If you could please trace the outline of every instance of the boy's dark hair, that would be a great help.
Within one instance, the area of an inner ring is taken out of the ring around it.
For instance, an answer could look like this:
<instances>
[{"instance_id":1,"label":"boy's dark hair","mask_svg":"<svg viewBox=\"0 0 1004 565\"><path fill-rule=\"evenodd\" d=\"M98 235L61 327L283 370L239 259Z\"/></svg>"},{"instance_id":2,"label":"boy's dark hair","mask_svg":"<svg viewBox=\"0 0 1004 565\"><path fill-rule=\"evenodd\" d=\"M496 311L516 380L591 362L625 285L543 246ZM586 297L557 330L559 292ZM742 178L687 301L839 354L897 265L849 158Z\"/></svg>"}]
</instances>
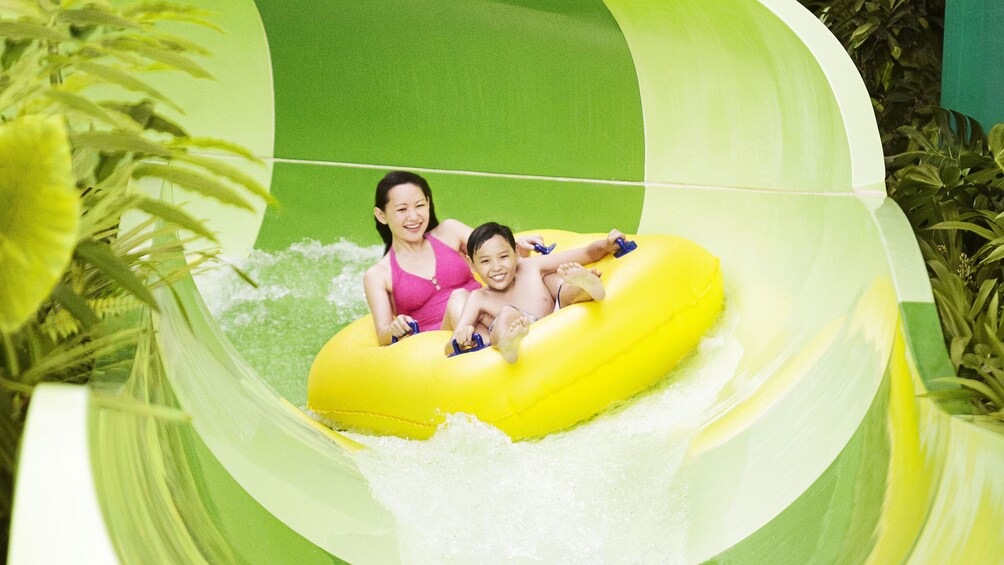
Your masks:
<instances>
[{"instance_id":1,"label":"boy's dark hair","mask_svg":"<svg viewBox=\"0 0 1004 565\"><path fill-rule=\"evenodd\" d=\"M509 227L493 222L489 222L479 226L473 230L467 242L467 250L468 256L472 258L479 248L486 242L496 235L501 235L510 245L515 251L516 243L512 232Z\"/></svg>"},{"instance_id":2,"label":"boy's dark hair","mask_svg":"<svg viewBox=\"0 0 1004 565\"><path fill-rule=\"evenodd\" d=\"M397 186L405 184L414 184L420 188L429 203L429 220L426 230L429 231L438 226L439 222L435 212L435 208L430 187L425 179L419 175L408 171L390 171L378 183L375 194L375 206L380 209L386 211L390 190ZM379 220L375 220L377 230L385 245L384 254L388 252L392 243L392 236L389 226L382 224Z\"/></svg>"}]
</instances>

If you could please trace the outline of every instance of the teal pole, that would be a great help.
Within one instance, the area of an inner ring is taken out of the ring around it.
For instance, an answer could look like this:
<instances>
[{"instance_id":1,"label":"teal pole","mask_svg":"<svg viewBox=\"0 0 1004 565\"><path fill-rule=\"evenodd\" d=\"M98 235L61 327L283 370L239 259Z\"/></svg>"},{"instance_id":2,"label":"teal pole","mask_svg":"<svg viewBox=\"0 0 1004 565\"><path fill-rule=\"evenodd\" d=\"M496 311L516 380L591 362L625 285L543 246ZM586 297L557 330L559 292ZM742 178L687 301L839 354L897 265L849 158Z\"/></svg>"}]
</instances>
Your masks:
<instances>
[{"instance_id":1,"label":"teal pole","mask_svg":"<svg viewBox=\"0 0 1004 565\"><path fill-rule=\"evenodd\" d=\"M1004 4L998 0L948 0L946 6L941 105L974 117L987 130L995 124L1004 122Z\"/></svg>"}]
</instances>

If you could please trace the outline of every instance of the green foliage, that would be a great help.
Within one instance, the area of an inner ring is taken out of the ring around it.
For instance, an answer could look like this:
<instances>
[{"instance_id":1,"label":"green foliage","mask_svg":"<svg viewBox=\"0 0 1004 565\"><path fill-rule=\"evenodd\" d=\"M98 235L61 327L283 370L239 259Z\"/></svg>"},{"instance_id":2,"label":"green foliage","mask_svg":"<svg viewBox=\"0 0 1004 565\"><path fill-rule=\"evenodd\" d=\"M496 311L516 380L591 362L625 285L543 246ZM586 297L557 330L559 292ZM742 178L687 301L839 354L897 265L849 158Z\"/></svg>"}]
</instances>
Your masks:
<instances>
[{"instance_id":1,"label":"green foliage","mask_svg":"<svg viewBox=\"0 0 1004 565\"><path fill-rule=\"evenodd\" d=\"M178 22L216 29L207 12L176 2L145 1L117 7L103 1L0 0L4 17L0 22L0 259L0 522L9 520L11 479L25 408L35 385L44 382L86 382L112 363L129 360L144 330L142 311L158 308L151 290L171 283L210 264L214 253L202 253L186 262L177 260L181 243L199 238L214 239L210 229L178 208L150 198L137 189L137 179L148 178L243 208L251 208L248 197L270 198L266 189L252 177L217 160L193 153L208 148L255 160L246 149L221 140L191 138L157 108L183 110L144 78L151 72L176 71L199 80L210 75L194 58L208 53L200 46L157 29L158 22ZM120 221L131 210L148 219L126 229ZM179 244L178 229L195 234Z\"/></svg>"},{"instance_id":2,"label":"green foliage","mask_svg":"<svg viewBox=\"0 0 1004 565\"><path fill-rule=\"evenodd\" d=\"M896 131L902 125L920 125L930 118L929 108L940 101L941 58L944 29L945 0L799 0L802 4L812 11L842 43L859 70L870 93L886 155L903 151L909 142Z\"/></svg>"},{"instance_id":3,"label":"green foliage","mask_svg":"<svg viewBox=\"0 0 1004 565\"><path fill-rule=\"evenodd\" d=\"M889 193L903 208L915 231L931 277L932 288L957 377L941 380L961 387L965 394L953 396L970 400L977 415L1004 421L1004 295L1004 157L1004 124L996 125L987 137L977 122L960 113L934 108L932 121L924 127L904 126L898 132L909 140L907 151L887 158Z\"/></svg>"},{"instance_id":4,"label":"green foliage","mask_svg":"<svg viewBox=\"0 0 1004 565\"><path fill-rule=\"evenodd\" d=\"M970 400L977 417L1004 420L1004 346L1004 299L1001 295L1004 269L1004 125L995 126L987 137L978 123L961 114L939 108L945 0L799 0L835 34L857 66L871 96L886 157L888 194L903 208L914 229L927 265L949 352L958 376L944 381L960 388L932 392L931 397Z\"/></svg>"}]
</instances>

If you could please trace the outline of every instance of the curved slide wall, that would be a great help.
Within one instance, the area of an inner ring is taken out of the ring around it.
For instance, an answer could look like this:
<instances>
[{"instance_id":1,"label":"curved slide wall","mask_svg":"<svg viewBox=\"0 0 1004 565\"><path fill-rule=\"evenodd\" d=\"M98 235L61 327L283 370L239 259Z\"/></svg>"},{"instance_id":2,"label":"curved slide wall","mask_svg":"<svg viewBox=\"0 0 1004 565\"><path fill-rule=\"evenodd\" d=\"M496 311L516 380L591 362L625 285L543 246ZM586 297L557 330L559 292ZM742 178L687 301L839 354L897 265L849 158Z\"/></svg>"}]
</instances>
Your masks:
<instances>
[{"instance_id":1,"label":"curved slide wall","mask_svg":"<svg viewBox=\"0 0 1004 565\"><path fill-rule=\"evenodd\" d=\"M744 355L689 452L691 521L683 554L688 562L1000 562L1004 545L1004 441L997 433L948 416L937 404L917 396L932 378L951 374L921 259L905 217L884 195L882 156L867 94L850 61L822 25L792 0L384 2L378 10L362 2L214 2L230 35L200 37L217 53L215 85L172 85L188 116L179 117L193 132L241 141L267 160L263 169L248 169L268 181L282 207L244 216L202 201L189 206L211 220L232 252L282 249L303 238L376 244L369 215L374 181L389 167L417 168L435 188L437 209L474 225L490 218L524 229L542 226L585 231L667 232L690 237L720 257ZM228 344L190 283L180 290L192 328L167 296L155 339L145 344L128 392L190 413L191 423L121 413L92 400L87 417L94 489L110 544L123 562L393 562L400 558L395 521L373 497L351 454L365 447L317 425L274 393ZM24 510L33 500L23 457L10 557L31 560L31 519ZM34 422L45 422L48 390L35 395L25 446L36 446Z\"/></svg>"}]
</instances>

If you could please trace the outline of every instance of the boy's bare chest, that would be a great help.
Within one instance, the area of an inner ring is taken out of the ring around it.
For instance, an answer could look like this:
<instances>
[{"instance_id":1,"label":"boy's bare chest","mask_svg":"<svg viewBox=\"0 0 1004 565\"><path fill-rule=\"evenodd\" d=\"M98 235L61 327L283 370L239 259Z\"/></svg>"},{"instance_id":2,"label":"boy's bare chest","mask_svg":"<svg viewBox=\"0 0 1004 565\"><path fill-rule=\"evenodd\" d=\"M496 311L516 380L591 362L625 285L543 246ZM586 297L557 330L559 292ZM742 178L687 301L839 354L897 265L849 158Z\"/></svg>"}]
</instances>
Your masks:
<instances>
[{"instance_id":1,"label":"boy's bare chest","mask_svg":"<svg viewBox=\"0 0 1004 565\"><path fill-rule=\"evenodd\" d=\"M541 279L537 277L529 278L522 280L517 280L513 286L505 292L497 294L495 302L497 307L501 307L507 304L515 307L538 318L542 317L552 312L554 308L553 299Z\"/></svg>"}]
</instances>

